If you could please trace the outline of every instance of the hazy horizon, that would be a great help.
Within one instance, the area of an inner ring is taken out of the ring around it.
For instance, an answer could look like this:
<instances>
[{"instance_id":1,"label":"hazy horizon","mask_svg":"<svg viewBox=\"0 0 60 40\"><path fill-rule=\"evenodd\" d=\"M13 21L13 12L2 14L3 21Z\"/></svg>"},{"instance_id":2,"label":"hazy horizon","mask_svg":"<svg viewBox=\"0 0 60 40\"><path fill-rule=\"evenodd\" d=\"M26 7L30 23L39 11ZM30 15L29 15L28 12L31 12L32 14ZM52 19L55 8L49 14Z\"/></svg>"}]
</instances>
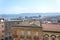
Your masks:
<instances>
[{"instance_id":1,"label":"hazy horizon","mask_svg":"<svg viewBox=\"0 0 60 40\"><path fill-rule=\"evenodd\" d=\"M60 16L60 13L21 13L19 14L0 14L0 17L8 18L15 17L19 17L30 16L36 16L41 15L41 17L48 16Z\"/></svg>"}]
</instances>

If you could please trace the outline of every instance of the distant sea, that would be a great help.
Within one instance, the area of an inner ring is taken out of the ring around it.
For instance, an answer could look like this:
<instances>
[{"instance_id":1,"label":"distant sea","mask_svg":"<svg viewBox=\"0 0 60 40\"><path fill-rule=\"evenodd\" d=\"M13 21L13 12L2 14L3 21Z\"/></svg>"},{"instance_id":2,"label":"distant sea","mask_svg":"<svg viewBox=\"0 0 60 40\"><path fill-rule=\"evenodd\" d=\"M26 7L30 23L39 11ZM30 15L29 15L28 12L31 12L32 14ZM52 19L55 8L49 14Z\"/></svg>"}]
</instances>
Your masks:
<instances>
[{"instance_id":1,"label":"distant sea","mask_svg":"<svg viewBox=\"0 0 60 40\"><path fill-rule=\"evenodd\" d=\"M19 17L30 16L36 16L41 15L41 17L48 16L60 16L60 13L20 13L18 14L0 14L0 17L6 18L10 18Z\"/></svg>"}]
</instances>

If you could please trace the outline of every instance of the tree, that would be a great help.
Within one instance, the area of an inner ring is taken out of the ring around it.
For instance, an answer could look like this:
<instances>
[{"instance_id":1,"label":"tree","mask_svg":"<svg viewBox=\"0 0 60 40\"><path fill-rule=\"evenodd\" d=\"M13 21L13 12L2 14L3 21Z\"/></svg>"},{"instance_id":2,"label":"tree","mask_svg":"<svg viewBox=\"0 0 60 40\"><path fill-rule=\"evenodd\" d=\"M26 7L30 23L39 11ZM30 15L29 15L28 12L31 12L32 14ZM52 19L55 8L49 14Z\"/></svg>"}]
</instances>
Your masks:
<instances>
[{"instance_id":1,"label":"tree","mask_svg":"<svg viewBox=\"0 0 60 40\"><path fill-rule=\"evenodd\" d=\"M41 16L41 15L38 16L40 20Z\"/></svg>"}]
</instances>

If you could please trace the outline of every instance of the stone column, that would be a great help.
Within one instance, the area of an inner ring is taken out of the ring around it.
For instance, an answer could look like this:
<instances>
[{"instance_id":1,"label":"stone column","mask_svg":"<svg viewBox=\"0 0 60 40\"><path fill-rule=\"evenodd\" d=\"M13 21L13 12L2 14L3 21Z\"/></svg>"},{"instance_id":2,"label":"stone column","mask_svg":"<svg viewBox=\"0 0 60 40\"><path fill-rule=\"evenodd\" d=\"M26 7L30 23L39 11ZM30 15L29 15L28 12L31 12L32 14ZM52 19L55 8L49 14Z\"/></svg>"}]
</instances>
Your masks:
<instances>
[{"instance_id":1,"label":"stone column","mask_svg":"<svg viewBox=\"0 0 60 40\"><path fill-rule=\"evenodd\" d=\"M27 31L25 29L24 34L24 40L27 40Z\"/></svg>"},{"instance_id":2,"label":"stone column","mask_svg":"<svg viewBox=\"0 0 60 40\"><path fill-rule=\"evenodd\" d=\"M19 29L17 34L18 36L18 40L20 40L20 30Z\"/></svg>"},{"instance_id":3,"label":"stone column","mask_svg":"<svg viewBox=\"0 0 60 40\"><path fill-rule=\"evenodd\" d=\"M12 31L12 40L13 40L15 35L15 31Z\"/></svg>"},{"instance_id":4,"label":"stone column","mask_svg":"<svg viewBox=\"0 0 60 40\"><path fill-rule=\"evenodd\" d=\"M31 31L31 40L34 40L34 33L35 32Z\"/></svg>"},{"instance_id":5,"label":"stone column","mask_svg":"<svg viewBox=\"0 0 60 40\"><path fill-rule=\"evenodd\" d=\"M49 35L48 39L51 40L51 37Z\"/></svg>"},{"instance_id":6,"label":"stone column","mask_svg":"<svg viewBox=\"0 0 60 40\"><path fill-rule=\"evenodd\" d=\"M39 30L38 33L39 40L43 40L42 37L43 37L42 30Z\"/></svg>"},{"instance_id":7,"label":"stone column","mask_svg":"<svg viewBox=\"0 0 60 40\"><path fill-rule=\"evenodd\" d=\"M56 35L56 40L60 40L59 39Z\"/></svg>"}]
</instances>

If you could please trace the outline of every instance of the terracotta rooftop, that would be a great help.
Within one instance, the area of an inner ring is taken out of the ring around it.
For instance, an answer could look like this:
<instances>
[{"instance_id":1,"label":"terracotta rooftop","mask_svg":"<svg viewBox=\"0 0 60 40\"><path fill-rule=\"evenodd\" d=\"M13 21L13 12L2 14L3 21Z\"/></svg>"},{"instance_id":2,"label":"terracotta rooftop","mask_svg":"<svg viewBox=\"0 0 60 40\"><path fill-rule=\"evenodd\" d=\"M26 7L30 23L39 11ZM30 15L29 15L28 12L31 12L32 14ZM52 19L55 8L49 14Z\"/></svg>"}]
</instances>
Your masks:
<instances>
[{"instance_id":1,"label":"terracotta rooftop","mask_svg":"<svg viewBox=\"0 0 60 40\"><path fill-rule=\"evenodd\" d=\"M43 30L50 31L60 31L60 24L42 24Z\"/></svg>"}]
</instances>

